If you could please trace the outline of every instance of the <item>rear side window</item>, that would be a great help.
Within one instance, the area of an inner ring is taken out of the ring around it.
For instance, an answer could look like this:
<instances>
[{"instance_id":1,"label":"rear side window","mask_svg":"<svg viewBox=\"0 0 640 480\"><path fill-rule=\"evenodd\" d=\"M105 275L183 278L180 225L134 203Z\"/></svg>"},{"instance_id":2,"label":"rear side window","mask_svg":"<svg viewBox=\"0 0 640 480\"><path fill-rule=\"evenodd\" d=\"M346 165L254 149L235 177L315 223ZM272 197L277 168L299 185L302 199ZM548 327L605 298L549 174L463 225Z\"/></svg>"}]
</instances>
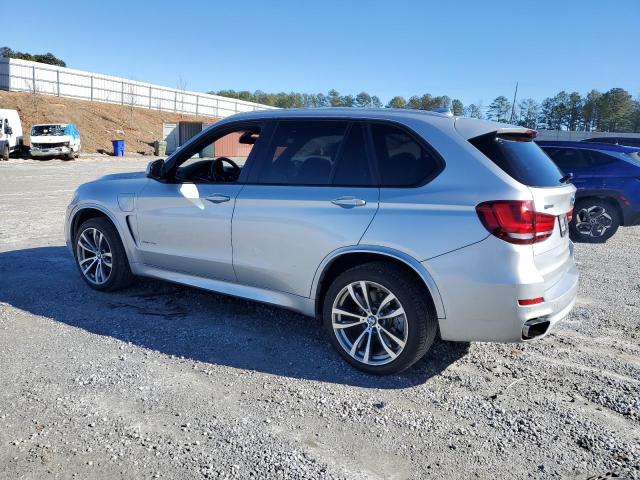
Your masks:
<instances>
[{"instance_id":1,"label":"rear side window","mask_svg":"<svg viewBox=\"0 0 640 480\"><path fill-rule=\"evenodd\" d=\"M258 183L296 185L326 185L330 184L332 172L347 128L347 122L319 121L300 122L279 122L274 134L272 142L267 152L266 160L258 179Z\"/></svg>"},{"instance_id":2,"label":"rear side window","mask_svg":"<svg viewBox=\"0 0 640 480\"><path fill-rule=\"evenodd\" d=\"M409 134L403 130L393 125L373 123L371 127L374 150L380 178L380 187L401 187L414 186L422 183L439 171L441 167L441 161L432 153L428 151Z\"/></svg>"},{"instance_id":3,"label":"rear side window","mask_svg":"<svg viewBox=\"0 0 640 480\"><path fill-rule=\"evenodd\" d=\"M558 148L554 149L544 149L544 150L558 167L562 171L566 173L572 172L575 169L579 169L588 168L590 165L589 157L586 155L587 151L579 149L569 148Z\"/></svg>"},{"instance_id":4,"label":"rear side window","mask_svg":"<svg viewBox=\"0 0 640 480\"><path fill-rule=\"evenodd\" d=\"M594 166L601 166L610 164L616 161L616 158L610 155L601 152L593 151L587 151L587 153L590 158L591 164Z\"/></svg>"},{"instance_id":5,"label":"rear side window","mask_svg":"<svg viewBox=\"0 0 640 480\"><path fill-rule=\"evenodd\" d=\"M343 144L340 149L333 181L333 185L340 186L370 186L374 183L372 179L367 153L365 131L363 124L354 123L351 127Z\"/></svg>"},{"instance_id":6,"label":"rear side window","mask_svg":"<svg viewBox=\"0 0 640 480\"><path fill-rule=\"evenodd\" d=\"M513 139L502 138L494 132L469 140L473 145L505 172L517 181L525 185L535 187L547 187L560 186L563 175L555 164L549 158L536 143L531 140Z\"/></svg>"},{"instance_id":7,"label":"rear side window","mask_svg":"<svg viewBox=\"0 0 640 480\"><path fill-rule=\"evenodd\" d=\"M571 148L557 148L551 149L545 148L544 150L561 170L566 173L581 169L600 166L604 166L615 162L616 158L610 155L591 150Z\"/></svg>"}]
</instances>

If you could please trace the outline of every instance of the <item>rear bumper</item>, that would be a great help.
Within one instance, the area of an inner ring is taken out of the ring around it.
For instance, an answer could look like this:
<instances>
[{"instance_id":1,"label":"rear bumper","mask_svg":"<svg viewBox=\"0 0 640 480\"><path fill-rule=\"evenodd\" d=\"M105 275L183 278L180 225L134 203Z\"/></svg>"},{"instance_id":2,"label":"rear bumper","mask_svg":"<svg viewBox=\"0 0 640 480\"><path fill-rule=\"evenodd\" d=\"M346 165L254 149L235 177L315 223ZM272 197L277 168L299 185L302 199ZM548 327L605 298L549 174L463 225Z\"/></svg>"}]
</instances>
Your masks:
<instances>
[{"instance_id":1,"label":"rear bumper","mask_svg":"<svg viewBox=\"0 0 640 480\"><path fill-rule=\"evenodd\" d=\"M444 340L463 341L519 342L531 339L522 335L527 325L539 323L540 330L531 329L532 336L537 338L545 335L559 321L568 315L575 303L579 275L574 261L572 245L561 275L556 276L552 285L547 285L535 264L532 248L525 246L515 246L491 236L481 242L433 259L423 262L433 277L443 300L446 318L439 320L441 336ZM528 306L520 306L517 299L528 299L544 297L544 303Z\"/></svg>"},{"instance_id":2,"label":"rear bumper","mask_svg":"<svg viewBox=\"0 0 640 480\"><path fill-rule=\"evenodd\" d=\"M628 210L624 211L624 216L623 220L625 226L636 226L640 225L640 211L639 211Z\"/></svg>"}]
</instances>

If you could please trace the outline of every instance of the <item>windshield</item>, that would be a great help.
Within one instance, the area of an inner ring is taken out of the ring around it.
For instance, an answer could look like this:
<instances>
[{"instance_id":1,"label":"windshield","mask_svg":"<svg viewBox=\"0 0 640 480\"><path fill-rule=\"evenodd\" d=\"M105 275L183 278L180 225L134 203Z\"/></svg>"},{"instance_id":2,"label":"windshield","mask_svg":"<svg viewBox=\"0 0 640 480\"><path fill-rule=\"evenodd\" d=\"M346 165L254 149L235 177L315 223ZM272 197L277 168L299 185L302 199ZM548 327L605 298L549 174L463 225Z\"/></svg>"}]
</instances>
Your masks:
<instances>
[{"instance_id":1,"label":"windshield","mask_svg":"<svg viewBox=\"0 0 640 480\"><path fill-rule=\"evenodd\" d=\"M640 151L638 152L631 152L626 154L627 158L631 160L631 162L637 166L640 166Z\"/></svg>"},{"instance_id":2,"label":"windshield","mask_svg":"<svg viewBox=\"0 0 640 480\"><path fill-rule=\"evenodd\" d=\"M31 136L60 136L65 135L65 129L63 125L43 125L39 126L33 126L31 132Z\"/></svg>"}]
</instances>

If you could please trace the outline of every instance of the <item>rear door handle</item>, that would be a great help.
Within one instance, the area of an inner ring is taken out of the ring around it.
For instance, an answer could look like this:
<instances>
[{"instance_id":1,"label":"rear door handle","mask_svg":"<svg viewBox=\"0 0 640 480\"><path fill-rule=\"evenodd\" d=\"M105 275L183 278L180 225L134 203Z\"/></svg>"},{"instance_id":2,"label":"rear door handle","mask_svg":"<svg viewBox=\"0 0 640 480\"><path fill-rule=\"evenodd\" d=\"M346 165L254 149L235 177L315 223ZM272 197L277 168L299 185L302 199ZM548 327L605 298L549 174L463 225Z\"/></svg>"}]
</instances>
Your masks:
<instances>
[{"instance_id":1,"label":"rear door handle","mask_svg":"<svg viewBox=\"0 0 640 480\"><path fill-rule=\"evenodd\" d=\"M338 197L330 202L334 204L340 206L344 208L350 208L362 206L366 205L366 201L352 196L344 196L342 197Z\"/></svg>"},{"instance_id":2,"label":"rear door handle","mask_svg":"<svg viewBox=\"0 0 640 480\"><path fill-rule=\"evenodd\" d=\"M229 201L230 197L225 195L219 194L213 194L206 197L204 199L215 204L223 203Z\"/></svg>"}]
</instances>

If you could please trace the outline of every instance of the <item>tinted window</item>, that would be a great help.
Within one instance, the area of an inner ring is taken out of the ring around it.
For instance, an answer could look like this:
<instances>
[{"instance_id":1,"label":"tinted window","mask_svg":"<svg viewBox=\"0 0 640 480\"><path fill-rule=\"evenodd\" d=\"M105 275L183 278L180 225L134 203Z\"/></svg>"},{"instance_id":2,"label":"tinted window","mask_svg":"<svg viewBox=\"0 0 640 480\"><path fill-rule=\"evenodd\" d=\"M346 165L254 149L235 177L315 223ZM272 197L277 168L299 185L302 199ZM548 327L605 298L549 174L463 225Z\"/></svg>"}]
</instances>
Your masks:
<instances>
[{"instance_id":1,"label":"tinted window","mask_svg":"<svg viewBox=\"0 0 640 480\"><path fill-rule=\"evenodd\" d=\"M615 137L594 137L596 138L592 138L584 140L583 139L584 142L593 143L614 144L616 144L618 139Z\"/></svg>"},{"instance_id":2,"label":"tinted window","mask_svg":"<svg viewBox=\"0 0 640 480\"><path fill-rule=\"evenodd\" d=\"M426 150L406 132L396 126L383 124L371 124L375 155L377 162L381 186L390 187L395 186L400 187L418 185L440 168L440 162L435 156Z\"/></svg>"},{"instance_id":3,"label":"tinted window","mask_svg":"<svg viewBox=\"0 0 640 480\"><path fill-rule=\"evenodd\" d=\"M357 123L352 125L344 142L340 149L334 176L333 184L345 186L367 186L373 184L372 176L370 170L366 149L365 130L363 125Z\"/></svg>"},{"instance_id":4,"label":"tinted window","mask_svg":"<svg viewBox=\"0 0 640 480\"><path fill-rule=\"evenodd\" d=\"M560 180L563 176L558 168L535 142L531 141L516 140L501 138L493 132L470 140L471 143L505 172L517 181L528 186L542 187L557 186L561 185Z\"/></svg>"},{"instance_id":5,"label":"tinted window","mask_svg":"<svg viewBox=\"0 0 640 480\"><path fill-rule=\"evenodd\" d=\"M640 138L623 137L618 139L618 144L626 146L640 147Z\"/></svg>"},{"instance_id":6,"label":"tinted window","mask_svg":"<svg viewBox=\"0 0 640 480\"><path fill-rule=\"evenodd\" d=\"M260 183L275 184L304 185L325 185L330 183L331 176L340 145L344 137L346 126L346 122L279 122L271 144L267 152L267 160L263 167L258 180Z\"/></svg>"},{"instance_id":7,"label":"tinted window","mask_svg":"<svg viewBox=\"0 0 640 480\"><path fill-rule=\"evenodd\" d=\"M571 172L575 169L579 169L588 168L590 165L590 160L587 154L590 152L581 149L565 148L557 148L555 149L544 149L553 161L563 172L567 173Z\"/></svg>"},{"instance_id":8,"label":"tinted window","mask_svg":"<svg viewBox=\"0 0 640 480\"><path fill-rule=\"evenodd\" d=\"M612 163L616 160L615 157L600 152L594 151L589 151L585 152L589 157L591 165L596 166L606 165Z\"/></svg>"}]
</instances>

